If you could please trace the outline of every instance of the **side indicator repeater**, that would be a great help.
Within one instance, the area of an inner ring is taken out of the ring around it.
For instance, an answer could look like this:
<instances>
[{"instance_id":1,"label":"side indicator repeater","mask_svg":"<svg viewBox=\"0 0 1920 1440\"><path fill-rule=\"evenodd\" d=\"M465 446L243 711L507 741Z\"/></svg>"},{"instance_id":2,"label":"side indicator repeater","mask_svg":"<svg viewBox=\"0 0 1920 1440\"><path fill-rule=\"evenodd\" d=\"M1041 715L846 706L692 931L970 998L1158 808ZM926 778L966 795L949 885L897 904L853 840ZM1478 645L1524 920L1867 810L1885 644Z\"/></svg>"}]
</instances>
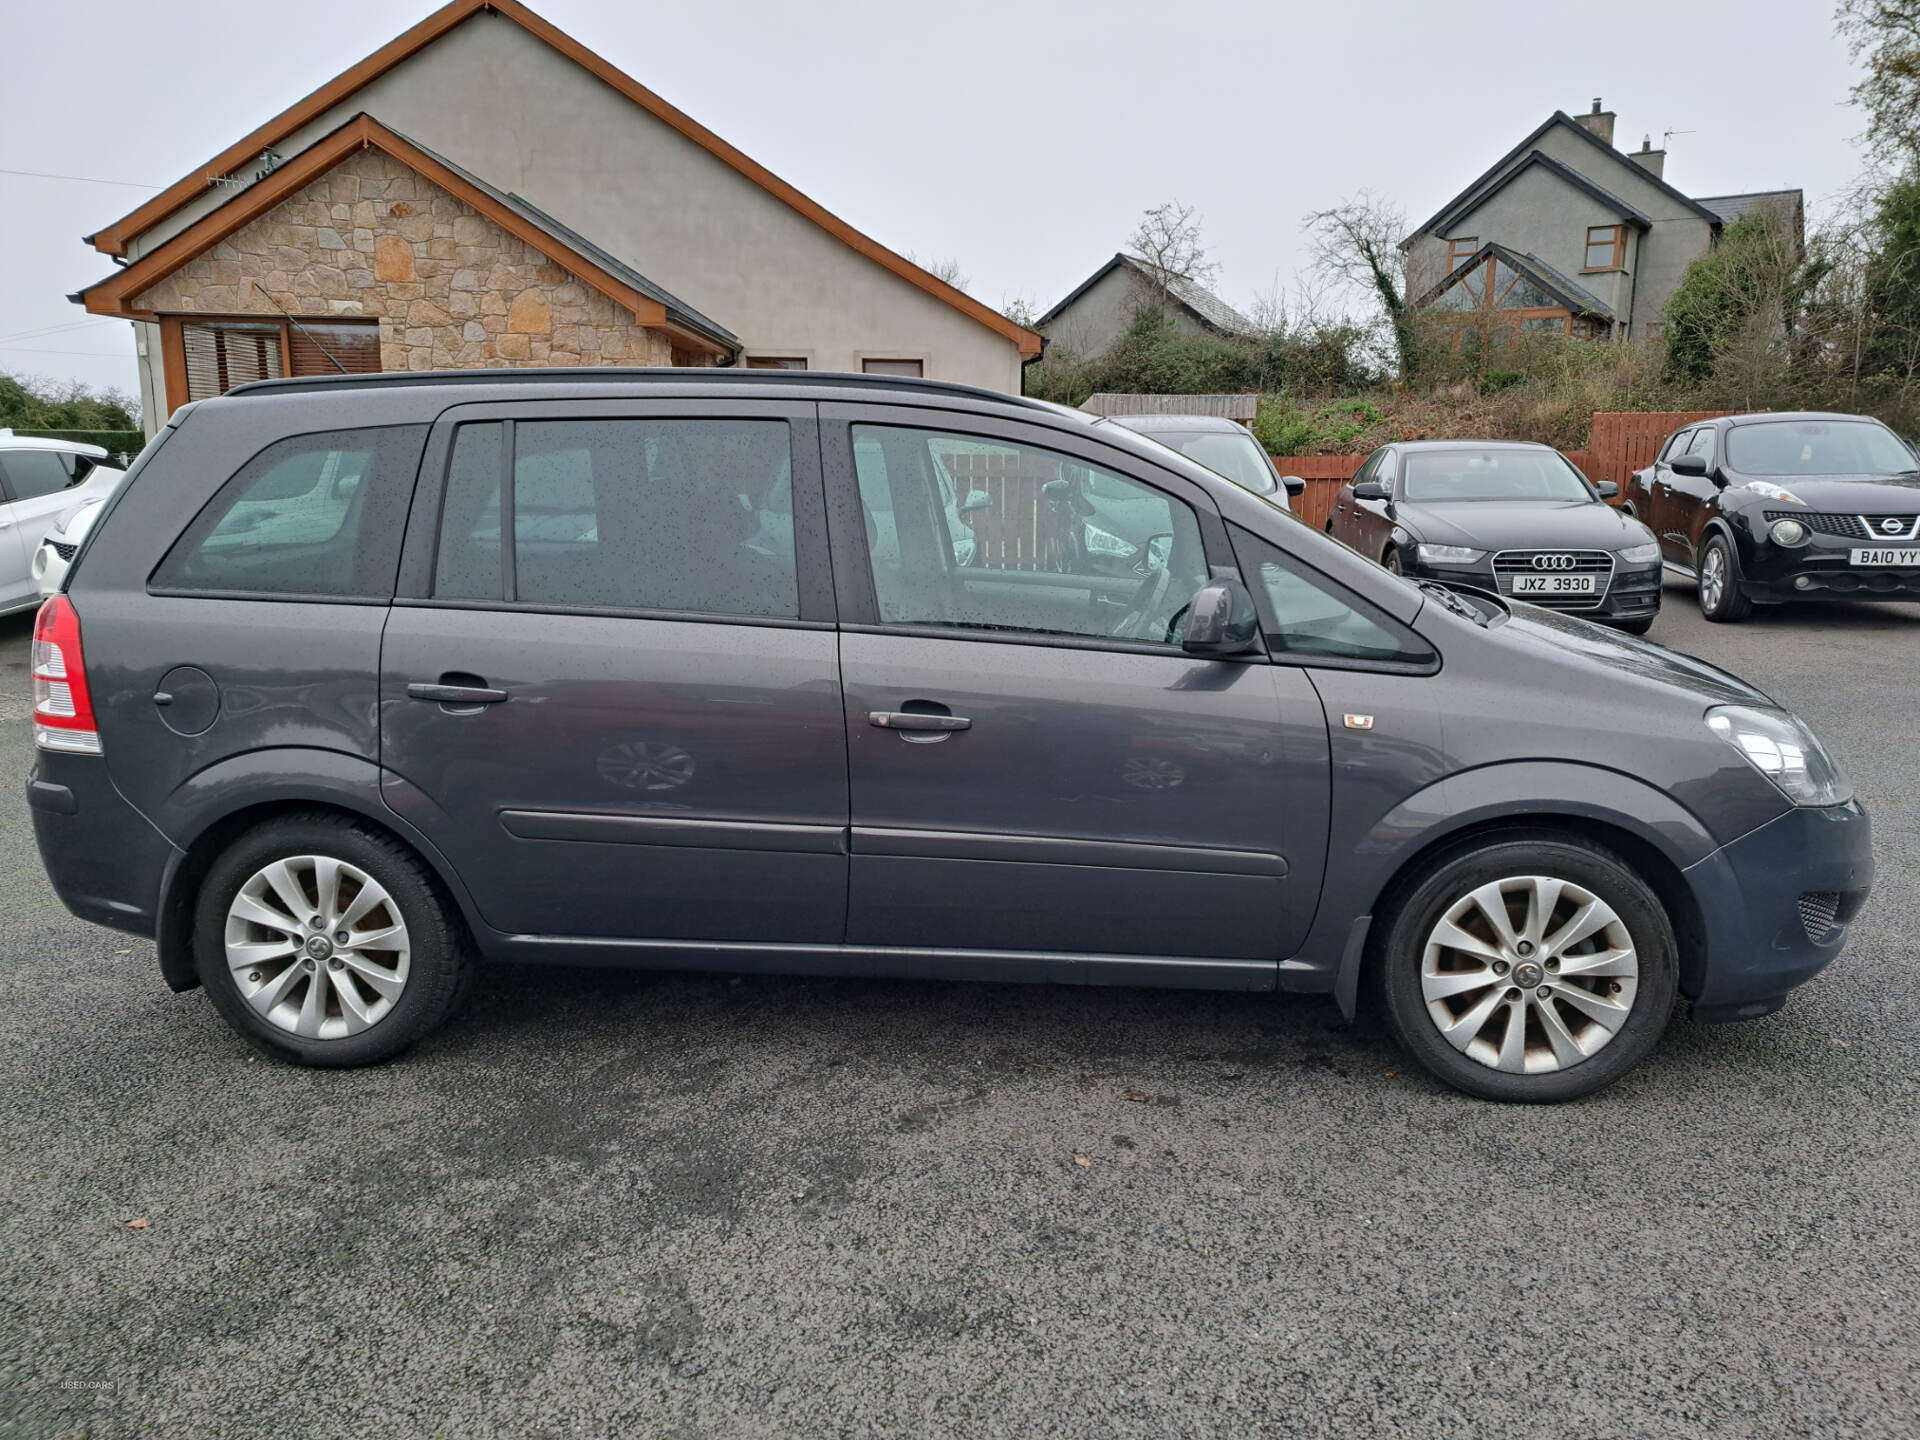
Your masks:
<instances>
[{"instance_id":1,"label":"side indicator repeater","mask_svg":"<svg viewBox=\"0 0 1920 1440\"><path fill-rule=\"evenodd\" d=\"M1348 713L1343 716L1345 728L1356 730L1369 730L1373 728L1375 718L1371 715Z\"/></svg>"}]
</instances>

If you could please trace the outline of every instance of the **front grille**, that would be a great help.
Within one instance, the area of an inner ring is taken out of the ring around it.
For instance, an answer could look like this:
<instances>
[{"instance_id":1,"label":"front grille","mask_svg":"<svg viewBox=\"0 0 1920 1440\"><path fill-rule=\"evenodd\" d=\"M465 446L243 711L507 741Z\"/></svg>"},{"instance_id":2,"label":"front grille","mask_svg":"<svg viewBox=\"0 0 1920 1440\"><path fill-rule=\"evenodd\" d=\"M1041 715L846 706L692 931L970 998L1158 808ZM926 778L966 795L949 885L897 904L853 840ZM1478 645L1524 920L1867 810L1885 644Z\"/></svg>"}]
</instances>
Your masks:
<instances>
[{"instance_id":1,"label":"front grille","mask_svg":"<svg viewBox=\"0 0 1920 1440\"><path fill-rule=\"evenodd\" d=\"M48 542L52 548L62 561L71 562L77 551L77 545L54 542Z\"/></svg>"},{"instance_id":2,"label":"front grille","mask_svg":"<svg viewBox=\"0 0 1920 1440\"><path fill-rule=\"evenodd\" d=\"M1877 541L1888 542L1910 541L1920 538L1920 514L1896 514L1892 515L1870 514L1858 517L1863 524L1869 537ZM1899 528L1890 532L1883 525L1889 521L1896 522Z\"/></svg>"},{"instance_id":3,"label":"front grille","mask_svg":"<svg viewBox=\"0 0 1920 1440\"><path fill-rule=\"evenodd\" d=\"M1610 551L1532 549L1502 551L1495 554L1492 561L1497 587L1502 595L1513 596L1513 577L1524 574L1570 575L1593 574L1598 582L1593 595L1526 595L1516 597L1547 608L1574 610L1598 608L1606 599L1612 578L1614 558ZM1555 563L1548 566L1536 566L1535 559L1549 556ZM1572 563L1560 563L1563 557Z\"/></svg>"},{"instance_id":4,"label":"front grille","mask_svg":"<svg viewBox=\"0 0 1920 1440\"><path fill-rule=\"evenodd\" d=\"M1769 523L1785 519L1795 520L1814 531L1849 538L1862 538L1864 532L1860 517L1846 514L1814 512L1802 510L1768 510L1763 513Z\"/></svg>"},{"instance_id":5,"label":"front grille","mask_svg":"<svg viewBox=\"0 0 1920 1440\"><path fill-rule=\"evenodd\" d=\"M1797 901L1800 918L1810 941L1816 944L1822 943L1835 926L1841 899L1839 892L1803 892Z\"/></svg>"}]
</instances>

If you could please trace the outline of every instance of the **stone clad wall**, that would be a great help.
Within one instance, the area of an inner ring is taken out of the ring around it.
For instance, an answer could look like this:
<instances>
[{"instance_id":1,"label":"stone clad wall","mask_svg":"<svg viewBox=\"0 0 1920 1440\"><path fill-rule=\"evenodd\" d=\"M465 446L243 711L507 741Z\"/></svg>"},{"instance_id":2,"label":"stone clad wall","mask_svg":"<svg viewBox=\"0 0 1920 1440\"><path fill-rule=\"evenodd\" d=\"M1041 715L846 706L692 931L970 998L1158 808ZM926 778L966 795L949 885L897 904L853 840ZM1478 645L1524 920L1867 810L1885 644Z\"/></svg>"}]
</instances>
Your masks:
<instances>
[{"instance_id":1,"label":"stone clad wall","mask_svg":"<svg viewBox=\"0 0 1920 1440\"><path fill-rule=\"evenodd\" d=\"M668 334L636 325L628 312L438 186L379 150L364 149L137 297L135 307L169 315L274 316L276 306L298 318L380 320L382 369L413 370L530 365L670 365L673 358Z\"/></svg>"}]
</instances>

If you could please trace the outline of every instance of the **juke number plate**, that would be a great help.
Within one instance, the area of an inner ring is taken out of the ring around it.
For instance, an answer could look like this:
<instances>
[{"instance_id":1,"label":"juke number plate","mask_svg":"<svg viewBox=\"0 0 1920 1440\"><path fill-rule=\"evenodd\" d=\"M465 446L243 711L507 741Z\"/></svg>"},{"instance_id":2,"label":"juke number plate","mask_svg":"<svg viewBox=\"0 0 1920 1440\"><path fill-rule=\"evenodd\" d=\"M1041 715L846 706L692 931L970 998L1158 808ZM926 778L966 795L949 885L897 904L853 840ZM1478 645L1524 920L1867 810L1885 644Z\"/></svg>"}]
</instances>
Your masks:
<instances>
[{"instance_id":1,"label":"juke number plate","mask_svg":"<svg viewBox=\"0 0 1920 1440\"><path fill-rule=\"evenodd\" d=\"M1920 547L1904 547L1900 548L1852 548L1851 553L1851 565L1859 567L1920 567Z\"/></svg>"}]
</instances>

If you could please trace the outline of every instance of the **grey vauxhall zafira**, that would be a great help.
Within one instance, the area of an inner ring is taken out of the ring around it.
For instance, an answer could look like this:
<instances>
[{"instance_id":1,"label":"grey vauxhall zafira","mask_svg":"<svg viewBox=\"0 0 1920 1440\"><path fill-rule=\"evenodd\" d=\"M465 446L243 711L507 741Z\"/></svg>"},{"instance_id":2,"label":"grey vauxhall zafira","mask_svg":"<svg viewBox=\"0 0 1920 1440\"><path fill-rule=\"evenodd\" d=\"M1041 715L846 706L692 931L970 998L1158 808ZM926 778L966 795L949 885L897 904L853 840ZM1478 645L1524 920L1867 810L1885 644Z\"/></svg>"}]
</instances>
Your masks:
<instances>
[{"instance_id":1,"label":"grey vauxhall zafira","mask_svg":"<svg viewBox=\"0 0 1920 1440\"><path fill-rule=\"evenodd\" d=\"M244 1038L286 1060L342 1067L391 1057L443 1020L477 959L667 968L1184 986L1331 995L1351 1015L1364 982L1405 1046L1441 1080L1485 1098L1559 1101L1603 1087L1648 1054L1682 996L1699 1020L1763 1017L1834 958L1872 880L1869 821L1809 729L1754 688L1699 661L1479 590L1402 579L1149 438L1037 402L940 383L821 373L570 370L268 381L183 409L141 457L35 626L36 765L27 789L46 870L77 916L156 939L162 978L177 992L198 986Z\"/></svg>"}]
</instances>

